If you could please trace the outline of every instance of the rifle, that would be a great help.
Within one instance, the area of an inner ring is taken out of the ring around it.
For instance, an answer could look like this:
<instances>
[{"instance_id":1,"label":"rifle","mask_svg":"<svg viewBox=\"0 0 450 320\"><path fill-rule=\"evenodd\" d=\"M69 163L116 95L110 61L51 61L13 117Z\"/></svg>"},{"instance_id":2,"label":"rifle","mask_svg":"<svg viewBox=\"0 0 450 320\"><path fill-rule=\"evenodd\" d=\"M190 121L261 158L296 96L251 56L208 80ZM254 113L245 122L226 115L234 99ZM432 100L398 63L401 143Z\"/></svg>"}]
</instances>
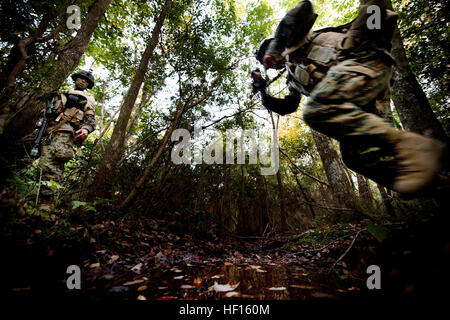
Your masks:
<instances>
[{"instance_id":1,"label":"rifle","mask_svg":"<svg viewBox=\"0 0 450 320\"><path fill-rule=\"evenodd\" d=\"M39 129L34 138L33 145L32 150L31 148L30 156L33 158L37 158L39 154L40 149L42 140L44 136L48 126L50 116L54 115L53 114L54 102L56 95L53 95L52 99L51 100L48 104L44 114L40 122L39 120L38 125Z\"/></svg>"}]
</instances>

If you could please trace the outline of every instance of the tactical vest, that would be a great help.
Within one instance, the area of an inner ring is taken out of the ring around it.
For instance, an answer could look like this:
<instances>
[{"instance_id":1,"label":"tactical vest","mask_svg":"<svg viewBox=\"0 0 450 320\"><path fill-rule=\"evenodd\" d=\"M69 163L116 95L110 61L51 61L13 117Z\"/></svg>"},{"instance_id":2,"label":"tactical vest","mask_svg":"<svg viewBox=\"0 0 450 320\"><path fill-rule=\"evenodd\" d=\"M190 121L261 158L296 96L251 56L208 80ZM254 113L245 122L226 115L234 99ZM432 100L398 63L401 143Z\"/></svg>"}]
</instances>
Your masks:
<instances>
[{"instance_id":1,"label":"tactical vest","mask_svg":"<svg viewBox=\"0 0 450 320\"><path fill-rule=\"evenodd\" d=\"M68 131L73 133L76 128L77 130L82 123L86 114L95 115L95 101L92 95L84 91L76 90L71 90L68 92L59 94L54 107L55 114L57 115L55 119L50 122L50 130L59 131Z\"/></svg>"},{"instance_id":2,"label":"tactical vest","mask_svg":"<svg viewBox=\"0 0 450 320\"><path fill-rule=\"evenodd\" d=\"M335 31L329 31L325 32L321 31L312 33L309 38L303 46L290 54L286 56L286 68L288 72L288 79L289 85L301 94L308 95L312 91L315 86L325 75L330 67L337 63L339 48L347 33Z\"/></svg>"},{"instance_id":3,"label":"tactical vest","mask_svg":"<svg viewBox=\"0 0 450 320\"><path fill-rule=\"evenodd\" d=\"M383 10L382 26L380 30L367 30L366 22L368 17L367 10L368 6L361 6L360 11L356 19L349 23L341 26L322 29L309 34L303 43L297 48L293 48L284 53L286 56L286 68L288 72L288 81L290 86L303 95L309 95L317 83L321 81L328 71L329 68L338 62L338 57L349 56L358 52L369 50L376 52L378 56L383 59L389 64L394 64L395 62L389 52L391 48L391 41L396 25L398 14L390 10Z\"/></svg>"}]
</instances>

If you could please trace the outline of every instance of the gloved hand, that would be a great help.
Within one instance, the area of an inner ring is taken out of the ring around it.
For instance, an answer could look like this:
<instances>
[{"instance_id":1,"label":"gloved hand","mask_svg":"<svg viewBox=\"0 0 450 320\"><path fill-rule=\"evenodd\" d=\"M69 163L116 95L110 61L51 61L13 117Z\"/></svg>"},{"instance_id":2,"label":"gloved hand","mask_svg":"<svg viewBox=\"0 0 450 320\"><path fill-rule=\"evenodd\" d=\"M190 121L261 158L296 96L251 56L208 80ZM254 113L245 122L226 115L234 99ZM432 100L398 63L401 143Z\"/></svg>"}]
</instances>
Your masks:
<instances>
[{"instance_id":1,"label":"gloved hand","mask_svg":"<svg viewBox=\"0 0 450 320\"><path fill-rule=\"evenodd\" d=\"M251 74L253 81L252 85L253 87L253 94L256 94L258 91L265 92L266 86L266 82L261 73L259 69L256 69L252 71Z\"/></svg>"}]
</instances>

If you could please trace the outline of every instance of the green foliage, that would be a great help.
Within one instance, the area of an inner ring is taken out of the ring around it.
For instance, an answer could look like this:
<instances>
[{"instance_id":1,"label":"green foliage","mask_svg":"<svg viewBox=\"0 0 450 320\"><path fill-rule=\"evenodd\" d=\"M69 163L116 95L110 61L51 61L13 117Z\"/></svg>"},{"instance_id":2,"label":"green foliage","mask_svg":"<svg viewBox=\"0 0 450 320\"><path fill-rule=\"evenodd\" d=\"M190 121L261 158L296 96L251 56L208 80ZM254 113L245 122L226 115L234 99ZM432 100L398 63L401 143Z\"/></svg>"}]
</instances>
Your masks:
<instances>
[{"instance_id":1,"label":"green foliage","mask_svg":"<svg viewBox=\"0 0 450 320\"><path fill-rule=\"evenodd\" d=\"M304 236L297 241L297 243L302 243L314 246L322 244L326 244L341 237L346 235L346 233L337 227L330 226L326 226L326 227L309 232Z\"/></svg>"},{"instance_id":2,"label":"green foliage","mask_svg":"<svg viewBox=\"0 0 450 320\"><path fill-rule=\"evenodd\" d=\"M96 208L92 205L89 203L81 201L72 201L73 207L72 205L72 209L76 209L80 207L85 211L90 212L97 212Z\"/></svg>"},{"instance_id":3,"label":"green foliage","mask_svg":"<svg viewBox=\"0 0 450 320\"><path fill-rule=\"evenodd\" d=\"M382 225L377 225L372 223L369 223L368 227L367 225L367 231L377 239L380 243L384 241L387 237L388 235L388 230Z\"/></svg>"}]
</instances>

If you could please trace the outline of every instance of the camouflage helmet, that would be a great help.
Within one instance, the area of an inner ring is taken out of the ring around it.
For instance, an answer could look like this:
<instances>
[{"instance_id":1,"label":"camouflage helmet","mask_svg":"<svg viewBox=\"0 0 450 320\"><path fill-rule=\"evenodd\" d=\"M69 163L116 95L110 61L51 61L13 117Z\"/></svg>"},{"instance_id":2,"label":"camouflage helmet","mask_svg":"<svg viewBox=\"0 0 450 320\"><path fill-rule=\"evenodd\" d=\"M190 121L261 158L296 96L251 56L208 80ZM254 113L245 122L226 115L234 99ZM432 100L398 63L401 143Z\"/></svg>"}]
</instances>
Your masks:
<instances>
[{"instance_id":1,"label":"camouflage helmet","mask_svg":"<svg viewBox=\"0 0 450 320\"><path fill-rule=\"evenodd\" d=\"M71 76L74 82L75 82L77 78L81 78L87 81L88 83L88 87L86 88L90 89L94 86L95 82L95 80L91 70L88 71L82 70L76 73Z\"/></svg>"}]
</instances>

